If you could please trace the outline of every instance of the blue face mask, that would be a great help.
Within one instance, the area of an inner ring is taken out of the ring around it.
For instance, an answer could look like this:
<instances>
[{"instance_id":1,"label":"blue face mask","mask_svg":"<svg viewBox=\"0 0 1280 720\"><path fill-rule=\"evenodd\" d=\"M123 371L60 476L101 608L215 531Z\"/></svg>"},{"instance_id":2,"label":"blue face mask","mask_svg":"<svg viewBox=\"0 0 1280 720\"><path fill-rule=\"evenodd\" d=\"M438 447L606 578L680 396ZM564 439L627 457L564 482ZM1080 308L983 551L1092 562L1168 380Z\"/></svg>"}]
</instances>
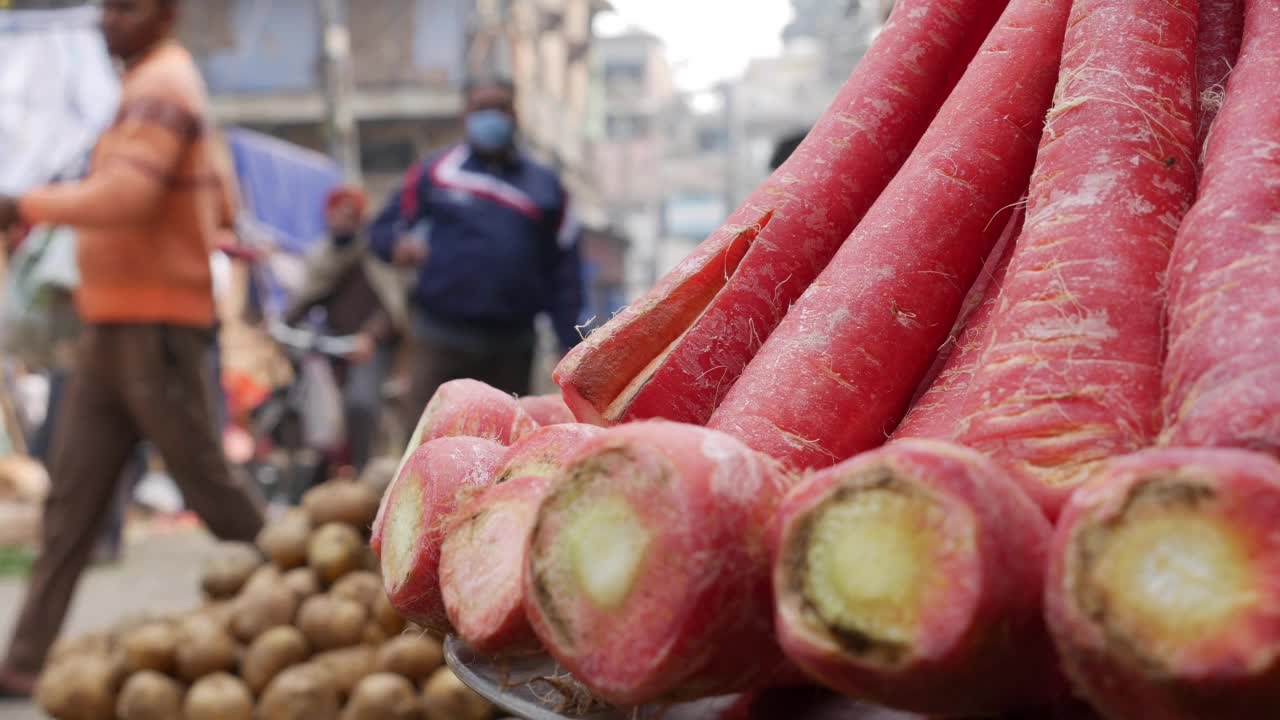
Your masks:
<instances>
[{"instance_id":1,"label":"blue face mask","mask_svg":"<svg viewBox=\"0 0 1280 720\"><path fill-rule=\"evenodd\" d=\"M514 141L515 129L514 119L509 115L499 110L478 110L467 115L465 121L465 130L468 143L476 150L483 153L494 153L510 147Z\"/></svg>"}]
</instances>

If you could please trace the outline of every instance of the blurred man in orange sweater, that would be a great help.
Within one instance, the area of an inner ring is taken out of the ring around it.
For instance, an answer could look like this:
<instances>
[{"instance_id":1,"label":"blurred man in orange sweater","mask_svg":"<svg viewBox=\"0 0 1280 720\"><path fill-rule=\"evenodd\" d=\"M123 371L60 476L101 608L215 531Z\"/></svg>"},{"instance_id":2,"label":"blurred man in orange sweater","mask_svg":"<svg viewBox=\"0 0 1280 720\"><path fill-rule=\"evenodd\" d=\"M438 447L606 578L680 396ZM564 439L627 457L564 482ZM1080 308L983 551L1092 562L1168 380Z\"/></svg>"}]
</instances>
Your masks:
<instances>
[{"instance_id":1,"label":"blurred man in orange sweater","mask_svg":"<svg viewBox=\"0 0 1280 720\"><path fill-rule=\"evenodd\" d=\"M70 225L78 229L81 282L76 302L85 327L76 370L62 414L51 462L52 489L45 508L43 541L6 661L0 668L0 696L28 695L59 631L79 577L88 560L121 470L139 439L149 440L161 455L189 505L220 539L252 540L263 524L262 507L248 486L234 481L223 456L207 372L216 316L209 259L217 236L234 215L234 187L215 151L206 89L190 54L173 39L179 0L104 0L102 28L109 52L126 63L121 104L116 119L95 148L92 173L82 182L39 188L18 199L0 197L0 230L41 223Z\"/></svg>"}]
</instances>

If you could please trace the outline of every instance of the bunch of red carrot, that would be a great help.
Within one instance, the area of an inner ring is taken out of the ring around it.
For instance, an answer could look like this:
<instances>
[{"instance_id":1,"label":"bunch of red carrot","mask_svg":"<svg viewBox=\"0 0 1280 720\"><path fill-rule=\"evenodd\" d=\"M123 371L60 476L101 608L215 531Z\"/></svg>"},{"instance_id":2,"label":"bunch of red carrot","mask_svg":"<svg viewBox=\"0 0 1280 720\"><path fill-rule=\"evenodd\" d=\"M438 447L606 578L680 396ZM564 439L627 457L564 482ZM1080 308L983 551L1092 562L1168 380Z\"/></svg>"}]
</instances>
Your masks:
<instances>
[{"instance_id":1,"label":"bunch of red carrot","mask_svg":"<svg viewBox=\"0 0 1280 720\"><path fill-rule=\"evenodd\" d=\"M807 681L903 710L959 717L1051 708L1079 697L1110 719L1280 718L1280 395L1280 286L1269 277L1280 251L1280 0L899 0L889 23L809 138L734 216L647 295L590 336L556 369L564 400L517 400L466 380L444 386L428 408L374 530L390 598L411 620L459 635L481 653L548 651L603 700L621 704L683 699Z\"/></svg>"}]
</instances>

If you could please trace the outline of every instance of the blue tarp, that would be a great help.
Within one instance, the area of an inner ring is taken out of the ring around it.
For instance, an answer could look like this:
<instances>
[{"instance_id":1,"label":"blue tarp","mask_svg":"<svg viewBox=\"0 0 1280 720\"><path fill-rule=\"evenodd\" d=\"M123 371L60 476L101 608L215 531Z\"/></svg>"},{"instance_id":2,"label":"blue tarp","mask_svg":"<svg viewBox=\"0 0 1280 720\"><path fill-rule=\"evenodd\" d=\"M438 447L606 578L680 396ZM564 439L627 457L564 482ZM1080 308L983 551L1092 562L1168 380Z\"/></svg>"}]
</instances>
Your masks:
<instances>
[{"instance_id":1,"label":"blue tarp","mask_svg":"<svg viewBox=\"0 0 1280 720\"><path fill-rule=\"evenodd\" d=\"M326 156L256 132L238 128L227 130L226 136L240 185L244 208L258 224L271 232L275 248L293 254L303 254L325 233L324 204L327 194L342 182L341 172L336 163Z\"/></svg>"},{"instance_id":2,"label":"blue tarp","mask_svg":"<svg viewBox=\"0 0 1280 720\"><path fill-rule=\"evenodd\" d=\"M342 175L336 163L326 156L263 134L235 127L225 133L239 183L242 203L241 230L251 244L268 251L271 258L252 275L251 303L268 317L276 317L286 309L291 283L288 279L301 269L300 260L325 234L324 202L329 192L341 183Z\"/></svg>"}]
</instances>

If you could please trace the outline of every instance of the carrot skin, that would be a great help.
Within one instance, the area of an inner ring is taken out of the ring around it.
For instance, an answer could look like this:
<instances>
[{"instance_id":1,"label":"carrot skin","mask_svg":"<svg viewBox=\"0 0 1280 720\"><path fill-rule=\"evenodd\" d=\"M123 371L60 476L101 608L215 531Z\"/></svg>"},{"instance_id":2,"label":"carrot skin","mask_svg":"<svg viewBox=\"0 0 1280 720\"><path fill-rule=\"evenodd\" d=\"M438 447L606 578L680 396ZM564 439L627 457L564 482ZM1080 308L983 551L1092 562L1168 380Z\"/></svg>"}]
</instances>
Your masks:
<instances>
[{"instance_id":1,"label":"carrot skin","mask_svg":"<svg viewBox=\"0 0 1280 720\"><path fill-rule=\"evenodd\" d=\"M599 427L577 424L556 424L532 431L505 452L492 485L458 511L459 518L442 544L439 574L443 600L452 626L473 651L486 654L510 654L536 650L540 648L525 615L522 578L528 538L537 510L562 467L583 443L602 432Z\"/></svg>"},{"instance_id":2,"label":"carrot skin","mask_svg":"<svg viewBox=\"0 0 1280 720\"><path fill-rule=\"evenodd\" d=\"M711 236L651 291L592 334L563 360L554 375L579 420L602 425L655 417L703 425L790 306L816 278L905 161L1009 0L900 0L889 21L833 103L792 156Z\"/></svg>"},{"instance_id":3,"label":"carrot skin","mask_svg":"<svg viewBox=\"0 0 1280 720\"><path fill-rule=\"evenodd\" d=\"M442 384L424 410L409 443L409 453L424 443L438 438L463 436L484 438L508 446L538 426L515 398L482 382L469 379L461 379Z\"/></svg>"},{"instance_id":4,"label":"carrot skin","mask_svg":"<svg viewBox=\"0 0 1280 720\"><path fill-rule=\"evenodd\" d=\"M913 395L956 320L964 300L1029 180L1045 114L1050 106L1070 1L1015 0L1008 8L909 159L820 276L791 309L708 423L797 469L825 467L881 443L902 418Z\"/></svg>"},{"instance_id":5,"label":"carrot skin","mask_svg":"<svg viewBox=\"0 0 1280 720\"><path fill-rule=\"evenodd\" d=\"M411 454L384 496L374 525L371 546L378 557L388 598L401 616L430 630L443 632L450 629L441 593L438 573L441 545L448 534L458 505L493 482L506 449L492 441L471 437L438 438L423 445Z\"/></svg>"},{"instance_id":6,"label":"carrot skin","mask_svg":"<svg viewBox=\"0 0 1280 720\"><path fill-rule=\"evenodd\" d=\"M1280 455L1280 291L1272 272L1280 258L1280 246L1274 241L1280 222L1280 83L1280 7L1275 2L1247 2L1244 45L1227 85L1226 103L1214 124L1198 199L1179 230L1169 270L1169 351L1163 374L1165 430L1162 440L1169 445L1246 447Z\"/></svg>"},{"instance_id":7,"label":"carrot skin","mask_svg":"<svg viewBox=\"0 0 1280 720\"><path fill-rule=\"evenodd\" d=\"M1160 370L1164 346L1163 315L1164 274L1177 227L1191 203L1195 185L1194 159L1196 3L1191 0L1151 3L1140 0L1080 0L1074 4L1066 38L1057 100L1049 116L1029 193L1026 225L1014 252L972 382L968 386L957 442L988 453L1007 468L1053 519L1069 495L1106 459L1150 446L1160 428ZM1134 92L1132 75L1144 77L1143 92Z\"/></svg>"},{"instance_id":8,"label":"carrot skin","mask_svg":"<svg viewBox=\"0 0 1280 720\"><path fill-rule=\"evenodd\" d=\"M543 427L562 424L569 424L577 422L560 394L550 394L552 395L529 396L523 397L518 400L520 406L538 425Z\"/></svg>"},{"instance_id":9,"label":"carrot skin","mask_svg":"<svg viewBox=\"0 0 1280 720\"><path fill-rule=\"evenodd\" d=\"M1224 100L1227 79L1237 60L1242 42L1244 19L1244 0L1200 0L1197 63L1198 90L1197 97L1200 104L1200 112L1197 139L1197 148L1204 149L1213 124Z\"/></svg>"},{"instance_id":10,"label":"carrot skin","mask_svg":"<svg viewBox=\"0 0 1280 720\"><path fill-rule=\"evenodd\" d=\"M656 420L621 425L587 442L571 460L538 511L525 567L525 599L530 621L539 639L557 660L602 699L621 705L729 694L778 682L787 666L774 637L767 533L779 500L791 482L777 464L727 436L699 427Z\"/></svg>"}]
</instances>

